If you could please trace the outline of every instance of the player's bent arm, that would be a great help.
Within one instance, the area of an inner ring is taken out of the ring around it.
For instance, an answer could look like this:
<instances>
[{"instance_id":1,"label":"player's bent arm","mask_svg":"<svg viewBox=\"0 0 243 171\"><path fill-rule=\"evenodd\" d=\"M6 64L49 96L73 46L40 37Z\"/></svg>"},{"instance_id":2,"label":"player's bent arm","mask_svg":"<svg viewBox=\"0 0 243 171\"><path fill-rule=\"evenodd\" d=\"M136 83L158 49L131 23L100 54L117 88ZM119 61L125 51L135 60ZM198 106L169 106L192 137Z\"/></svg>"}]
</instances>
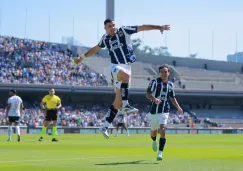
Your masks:
<instances>
[{"instance_id":1,"label":"player's bent arm","mask_svg":"<svg viewBox=\"0 0 243 171\"><path fill-rule=\"evenodd\" d=\"M7 118L11 107L11 104L8 104L6 114L6 116Z\"/></svg>"},{"instance_id":2,"label":"player's bent arm","mask_svg":"<svg viewBox=\"0 0 243 171\"><path fill-rule=\"evenodd\" d=\"M40 107L44 110L46 110L44 104L45 106L45 102L42 101L40 105Z\"/></svg>"},{"instance_id":3,"label":"player's bent arm","mask_svg":"<svg viewBox=\"0 0 243 171\"><path fill-rule=\"evenodd\" d=\"M101 50L101 46L100 48L97 44L97 46L95 46L86 52L84 55L80 56L74 60L75 64L79 64L80 62L88 57L92 56L97 53L97 52Z\"/></svg>"},{"instance_id":4,"label":"player's bent arm","mask_svg":"<svg viewBox=\"0 0 243 171\"><path fill-rule=\"evenodd\" d=\"M22 114L24 110L23 102L22 104L21 102L20 109L20 113Z\"/></svg>"},{"instance_id":5,"label":"player's bent arm","mask_svg":"<svg viewBox=\"0 0 243 171\"><path fill-rule=\"evenodd\" d=\"M170 97L170 100L173 105L178 109L180 109L181 108L177 101L175 97L174 98Z\"/></svg>"},{"instance_id":6,"label":"player's bent arm","mask_svg":"<svg viewBox=\"0 0 243 171\"><path fill-rule=\"evenodd\" d=\"M150 101L154 101L155 99L154 95L153 97L152 94L150 92L146 92L146 98L150 100Z\"/></svg>"},{"instance_id":7,"label":"player's bent arm","mask_svg":"<svg viewBox=\"0 0 243 171\"><path fill-rule=\"evenodd\" d=\"M58 106L55 108L59 109L63 106L62 105L61 103L56 105Z\"/></svg>"}]
</instances>

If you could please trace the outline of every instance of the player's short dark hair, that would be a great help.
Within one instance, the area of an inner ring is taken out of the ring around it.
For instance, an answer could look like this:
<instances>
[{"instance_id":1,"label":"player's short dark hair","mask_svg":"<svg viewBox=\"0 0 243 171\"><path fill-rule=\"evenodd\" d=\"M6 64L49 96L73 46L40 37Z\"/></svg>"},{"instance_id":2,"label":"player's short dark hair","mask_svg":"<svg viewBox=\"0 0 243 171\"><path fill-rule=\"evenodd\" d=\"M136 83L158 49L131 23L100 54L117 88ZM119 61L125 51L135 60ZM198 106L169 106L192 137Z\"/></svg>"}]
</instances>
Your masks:
<instances>
[{"instance_id":1,"label":"player's short dark hair","mask_svg":"<svg viewBox=\"0 0 243 171\"><path fill-rule=\"evenodd\" d=\"M104 26L105 25L115 20L108 18L110 19L106 19L104 22Z\"/></svg>"},{"instance_id":2,"label":"player's short dark hair","mask_svg":"<svg viewBox=\"0 0 243 171\"><path fill-rule=\"evenodd\" d=\"M159 69L159 73L161 69L166 68L168 69L168 72L170 72L170 66L168 64L164 64L160 66Z\"/></svg>"},{"instance_id":3,"label":"player's short dark hair","mask_svg":"<svg viewBox=\"0 0 243 171\"><path fill-rule=\"evenodd\" d=\"M14 89L13 89L8 90L14 94L16 94L18 92Z\"/></svg>"}]
</instances>

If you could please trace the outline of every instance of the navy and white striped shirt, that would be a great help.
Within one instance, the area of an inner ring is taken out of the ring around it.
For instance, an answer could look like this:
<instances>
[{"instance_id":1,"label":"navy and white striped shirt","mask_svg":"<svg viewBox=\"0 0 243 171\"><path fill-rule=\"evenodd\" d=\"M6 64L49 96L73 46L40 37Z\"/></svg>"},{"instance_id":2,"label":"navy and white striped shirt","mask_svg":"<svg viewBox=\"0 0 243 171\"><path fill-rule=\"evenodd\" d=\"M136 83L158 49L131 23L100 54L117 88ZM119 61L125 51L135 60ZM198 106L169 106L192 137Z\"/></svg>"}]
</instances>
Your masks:
<instances>
[{"instance_id":1,"label":"navy and white striped shirt","mask_svg":"<svg viewBox=\"0 0 243 171\"><path fill-rule=\"evenodd\" d=\"M157 105L152 101L151 100L150 109L150 113L152 114L165 113L169 113L170 109L169 99L170 97L173 98L175 97L174 87L172 82L169 81L165 83L165 81L164 83L160 77L156 79L154 79L152 80L149 85L147 89L147 92L151 93L153 97L160 99L161 101L162 102L158 105Z\"/></svg>"},{"instance_id":2,"label":"navy and white striped shirt","mask_svg":"<svg viewBox=\"0 0 243 171\"><path fill-rule=\"evenodd\" d=\"M99 47L104 48L106 47L108 50L109 54L111 58L111 63L116 64L125 64L132 63L136 61L136 58L134 54L133 53L132 43L130 38L132 34L137 33L138 26L124 26L120 28L119 28L115 34L116 35L112 36L108 34L103 35L98 45Z\"/></svg>"}]
</instances>

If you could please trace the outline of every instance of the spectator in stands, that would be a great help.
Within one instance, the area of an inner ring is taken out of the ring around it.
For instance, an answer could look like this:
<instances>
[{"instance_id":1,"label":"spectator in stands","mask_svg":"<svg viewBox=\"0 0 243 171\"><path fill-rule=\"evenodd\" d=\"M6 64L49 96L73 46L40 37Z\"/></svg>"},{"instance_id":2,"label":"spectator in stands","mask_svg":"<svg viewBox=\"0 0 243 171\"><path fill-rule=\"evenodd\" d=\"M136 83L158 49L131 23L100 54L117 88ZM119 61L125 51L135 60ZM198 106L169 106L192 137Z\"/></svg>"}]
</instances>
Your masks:
<instances>
[{"instance_id":1,"label":"spectator in stands","mask_svg":"<svg viewBox=\"0 0 243 171\"><path fill-rule=\"evenodd\" d=\"M26 39L20 39L12 37L6 37L0 36L0 55L0 83L11 83L20 84L18 83L28 84L32 83L37 84L75 85L96 86L107 86L106 78L102 75L91 70L85 65L80 65L77 67L71 67L70 65L72 58L72 52L68 49L64 51L57 45L51 43L35 41Z\"/></svg>"}]
</instances>

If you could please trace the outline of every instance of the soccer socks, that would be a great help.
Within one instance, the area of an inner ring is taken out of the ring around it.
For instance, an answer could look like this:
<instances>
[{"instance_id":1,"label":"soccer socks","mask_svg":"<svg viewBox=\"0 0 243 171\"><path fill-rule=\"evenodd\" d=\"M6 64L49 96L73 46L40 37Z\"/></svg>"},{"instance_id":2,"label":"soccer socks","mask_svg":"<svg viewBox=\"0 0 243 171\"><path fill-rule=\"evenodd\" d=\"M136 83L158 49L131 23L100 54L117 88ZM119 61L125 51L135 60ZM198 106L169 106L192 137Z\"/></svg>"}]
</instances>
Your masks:
<instances>
[{"instance_id":1,"label":"soccer socks","mask_svg":"<svg viewBox=\"0 0 243 171\"><path fill-rule=\"evenodd\" d=\"M160 138L159 143L159 153L162 153L165 145L166 143L166 139L162 138Z\"/></svg>"},{"instance_id":2,"label":"soccer socks","mask_svg":"<svg viewBox=\"0 0 243 171\"><path fill-rule=\"evenodd\" d=\"M156 141L156 136L154 137L151 136L151 139L154 141Z\"/></svg>"},{"instance_id":3,"label":"soccer socks","mask_svg":"<svg viewBox=\"0 0 243 171\"><path fill-rule=\"evenodd\" d=\"M129 89L128 83L122 83L121 86L122 96L122 100L123 106L126 106L128 104L129 92L128 87Z\"/></svg>"},{"instance_id":4,"label":"soccer socks","mask_svg":"<svg viewBox=\"0 0 243 171\"><path fill-rule=\"evenodd\" d=\"M20 127L18 126L15 127L16 131L16 134L20 136Z\"/></svg>"},{"instance_id":5,"label":"soccer socks","mask_svg":"<svg viewBox=\"0 0 243 171\"><path fill-rule=\"evenodd\" d=\"M112 123L114 119L115 118L118 111L119 110L115 109L113 105L111 105L108 111L107 118L106 116L105 122L103 126L104 127L107 129L109 127L110 123Z\"/></svg>"},{"instance_id":6,"label":"soccer socks","mask_svg":"<svg viewBox=\"0 0 243 171\"><path fill-rule=\"evenodd\" d=\"M56 138L57 128L56 126L53 126L52 130L52 134L53 138Z\"/></svg>"},{"instance_id":7,"label":"soccer socks","mask_svg":"<svg viewBox=\"0 0 243 171\"><path fill-rule=\"evenodd\" d=\"M43 126L42 128L42 132L41 136L43 137L46 133L46 129L48 128Z\"/></svg>"},{"instance_id":8,"label":"soccer socks","mask_svg":"<svg viewBox=\"0 0 243 171\"><path fill-rule=\"evenodd\" d=\"M8 140L11 140L12 127L13 126L8 126Z\"/></svg>"}]
</instances>

